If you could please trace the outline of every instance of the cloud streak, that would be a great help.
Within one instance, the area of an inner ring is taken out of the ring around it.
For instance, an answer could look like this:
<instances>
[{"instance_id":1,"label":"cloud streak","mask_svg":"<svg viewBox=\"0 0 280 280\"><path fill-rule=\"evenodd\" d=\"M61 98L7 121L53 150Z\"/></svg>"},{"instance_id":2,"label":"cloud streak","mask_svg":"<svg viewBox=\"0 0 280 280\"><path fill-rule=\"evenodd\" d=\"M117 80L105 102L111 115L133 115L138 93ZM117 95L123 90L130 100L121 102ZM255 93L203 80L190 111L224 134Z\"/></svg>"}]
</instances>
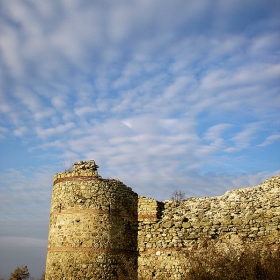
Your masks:
<instances>
[{"instance_id":1,"label":"cloud streak","mask_svg":"<svg viewBox=\"0 0 280 280\"><path fill-rule=\"evenodd\" d=\"M166 199L174 189L183 189L188 196L222 195L228 189L257 184L279 171L279 111L280 105L279 16L280 4L277 0L219 1L210 4L207 0L164 2L159 0L127 1L81 1L51 0L46 2L13 0L0 3L0 114L1 172L0 199L1 223L6 227L0 232L4 241L9 236L23 238L46 239L50 198L53 173L62 171L76 160L94 159L100 166L100 174L104 177L117 177L141 195L151 196L159 200ZM13 234L18 231L17 223L21 229L22 234Z\"/></svg>"}]
</instances>

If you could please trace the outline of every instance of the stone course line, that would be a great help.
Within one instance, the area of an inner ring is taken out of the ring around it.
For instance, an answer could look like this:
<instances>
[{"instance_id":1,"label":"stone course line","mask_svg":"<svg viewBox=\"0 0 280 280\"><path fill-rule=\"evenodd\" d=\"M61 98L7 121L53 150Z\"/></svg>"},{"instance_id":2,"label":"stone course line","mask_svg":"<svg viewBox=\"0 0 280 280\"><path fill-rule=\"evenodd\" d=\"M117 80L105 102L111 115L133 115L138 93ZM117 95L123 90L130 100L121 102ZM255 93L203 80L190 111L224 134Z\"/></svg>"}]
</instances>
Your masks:
<instances>
[{"instance_id":1,"label":"stone course line","mask_svg":"<svg viewBox=\"0 0 280 280\"><path fill-rule=\"evenodd\" d=\"M138 220L149 219L153 220L154 219L158 219L157 216L158 215L134 215L122 213L112 212L108 213L108 211L106 211L93 209L91 210L66 210L59 212L60 211L55 211L51 213L50 212L50 216L58 215L71 214L94 214L92 215L106 214L114 216L118 216L127 218L138 219Z\"/></svg>"},{"instance_id":2,"label":"stone course line","mask_svg":"<svg viewBox=\"0 0 280 280\"><path fill-rule=\"evenodd\" d=\"M89 214L96 215L105 214L115 216L125 217L126 218L137 219L137 215L126 214L124 213L110 212L110 213L107 211L93 209L91 210L80 210L73 209L75 210L66 210L59 212L60 211L55 211L51 213L50 212L50 216L59 215L76 214Z\"/></svg>"},{"instance_id":3,"label":"stone course line","mask_svg":"<svg viewBox=\"0 0 280 280\"><path fill-rule=\"evenodd\" d=\"M138 251L128 250L124 249L120 249L102 248L88 248L82 247L84 248L63 247L56 247L54 248L49 248L47 249L48 253L63 252L81 252L100 253L109 253L116 254L123 253L128 254L126 253L133 254L138 254Z\"/></svg>"},{"instance_id":4,"label":"stone course line","mask_svg":"<svg viewBox=\"0 0 280 280\"><path fill-rule=\"evenodd\" d=\"M56 179L53 183L53 185L57 185L55 184L66 181L93 181L91 180L96 181L104 181L104 179L96 177L97 176L74 176L72 177L65 177Z\"/></svg>"}]
</instances>

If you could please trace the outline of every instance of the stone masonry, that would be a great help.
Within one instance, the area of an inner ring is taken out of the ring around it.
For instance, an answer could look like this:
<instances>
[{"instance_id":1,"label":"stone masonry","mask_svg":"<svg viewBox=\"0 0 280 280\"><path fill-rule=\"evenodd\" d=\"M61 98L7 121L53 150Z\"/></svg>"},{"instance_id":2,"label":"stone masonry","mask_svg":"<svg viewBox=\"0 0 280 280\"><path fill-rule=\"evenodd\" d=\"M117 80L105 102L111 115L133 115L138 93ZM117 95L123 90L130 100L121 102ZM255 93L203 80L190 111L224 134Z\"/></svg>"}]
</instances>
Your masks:
<instances>
[{"instance_id":1,"label":"stone masonry","mask_svg":"<svg viewBox=\"0 0 280 280\"><path fill-rule=\"evenodd\" d=\"M74 164L74 171L55 174L52 197L46 268L46 279L52 280L65 279L75 280L80 279L120 279L137 279L137 207L138 195L118 180L110 179L103 179L98 175L97 166L94 161L84 162L80 161Z\"/></svg>"},{"instance_id":2,"label":"stone masonry","mask_svg":"<svg viewBox=\"0 0 280 280\"><path fill-rule=\"evenodd\" d=\"M229 191L219 197L190 198L182 201L168 201L160 202L148 197L139 196L117 179L103 179L97 172L98 167L94 161L85 162L81 161L74 163L74 170L55 174L51 206L48 248L46 267L46 279L77 279L106 280L129 279L134 280L163 279L182 279L189 268L187 251L198 246L205 239L214 239L224 244L230 244L237 246L244 243L271 245L275 250L279 250L280 244L280 176L273 177L254 187L244 188Z\"/></svg>"}]
</instances>

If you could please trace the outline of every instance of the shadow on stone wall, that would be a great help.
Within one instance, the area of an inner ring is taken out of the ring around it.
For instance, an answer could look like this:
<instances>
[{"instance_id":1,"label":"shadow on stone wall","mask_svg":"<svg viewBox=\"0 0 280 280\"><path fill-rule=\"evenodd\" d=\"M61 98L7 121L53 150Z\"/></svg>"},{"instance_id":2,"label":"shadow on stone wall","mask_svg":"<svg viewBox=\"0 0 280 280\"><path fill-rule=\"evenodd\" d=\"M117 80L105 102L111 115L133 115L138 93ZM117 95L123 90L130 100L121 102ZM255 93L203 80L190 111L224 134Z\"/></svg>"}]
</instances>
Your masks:
<instances>
[{"instance_id":1,"label":"shadow on stone wall","mask_svg":"<svg viewBox=\"0 0 280 280\"><path fill-rule=\"evenodd\" d=\"M107 278L114 280L137 280L138 256L138 252L137 248L138 242L138 223L137 219L138 203L138 196L136 193L132 192L130 188L125 187L126 189L122 188L120 193L117 191L112 193L110 208L110 245L111 247L108 251L112 273L112 278Z\"/></svg>"},{"instance_id":2,"label":"shadow on stone wall","mask_svg":"<svg viewBox=\"0 0 280 280\"><path fill-rule=\"evenodd\" d=\"M97 279L120 280L124 279L133 280L137 279L138 254L137 247L137 238L138 224L137 219L138 195L117 179L104 179L96 173L98 167L94 161L84 162L80 161L74 164L75 169L55 174L50 215L50 222L46 268L46 280L61 279Z\"/></svg>"}]
</instances>

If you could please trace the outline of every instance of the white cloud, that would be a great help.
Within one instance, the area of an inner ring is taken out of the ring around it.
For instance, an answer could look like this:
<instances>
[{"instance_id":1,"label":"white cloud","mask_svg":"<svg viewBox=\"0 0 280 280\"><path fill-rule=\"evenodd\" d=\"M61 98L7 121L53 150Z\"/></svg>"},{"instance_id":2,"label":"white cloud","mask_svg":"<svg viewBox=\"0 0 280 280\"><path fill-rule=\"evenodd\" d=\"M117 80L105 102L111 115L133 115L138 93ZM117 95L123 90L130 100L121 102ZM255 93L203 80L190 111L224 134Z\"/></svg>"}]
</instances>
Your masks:
<instances>
[{"instance_id":1,"label":"white cloud","mask_svg":"<svg viewBox=\"0 0 280 280\"><path fill-rule=\"evenodd\" d=\"M224 148L225 144L224 140L221 138L216 138L213 142L208 145L202 145L199 147L197 147L196 154L200 157L206 158L207 157L216 152L218 152L222 150Z\"/></svg>"},{"instance_id":2,"label":"white cloud","mask_svg":"<svg viewBox=\"0 0 280 280\"><path fill-rule=\"evenodd\" d=\"M31 220L42 219L48 212L51 195L52 181L54 170L53 168L45 167L45 170L39 170L34 168L34 173L32 177L27 175L31 171L27 169L22 172L13 169L7 170L5 174L1 173L1 178L0 193L1 191L0 203L1 223L11 220Z\"/></svg>"},{"instance_id":3,"label":"white cloud","mask_svg":"<svg viewBox=\"0 0 280 280\"><path fill-rule=\"evenodd\" d=\"M76 126L76 124L72 122L70 122L68 123L59 125L55 127L47 128L43 129L43 128L38 127L35 129L38 136L39 137L44 139L45 138L51 137L55 135L63 134L72 129Z\"/></svg>"},{"instance_id":4,"label":"white cloud","mask_svg":"<svg viewBox=\"0 0 280 280\"><path fill-rule=\"evenodd\" d=\"M19 223L19 217L29 224L41 215L48 217L52 175L56 170L38 173L35 166L47 161L63 172L63 166L80 159L95 159L100 166L100 173L105 177L118 177L140 194L166 200L173 189L182 188L189 196L222 195L225 190L258 183L275 172L280 172L275 159L270 156L270 145L279 140L277 129L279 125L279 70L278 55L279 51L277 1L219 1L213 6L207 1L190 1L164 2L157 0L103 2L58 0L41 3L34 1L7 1L2 5L0 43L2 54L0 61L0 99L0 135L4 145L22 140L30 154L28 177L16 160L22 155L15 154L13 149L4 152L9 156L2 159L5 169L8 163L15 169L3 173L4 178L1 182L1 211L3 235L8 235L15 226L11 222ZM21 235L30 238L32 226L30 230ZM251 151L257 148L258 158ZM42 226L47 229L47 217ZM20 223L21 231L27 228ZM28 244L33 240L24 240Z\"/></svg>"},{"instance_id":5,"label":"white cloud","mask_svg":"<svg viewBox=\"0 0 280 280\"><path fill-rule=\"evenodd\" d=\"M266 138L264 142L258 145L258 146L263 147L267 146L272 144L280 139L280 135L278 134L274 134L276 135L271 135L267 137Z\"/></svg>"},{"instance_id":6,"label":"white cloud","mask_svg":"<svg viewBox=\"0 0 280 280\"><path fill-rule=\"evenodd\" d=\"M66 105L66 97L63 95L59 95L57 96L53 96L51 99L51 101L54 107L59 111L62 109L64 109Z\"/></svg>"},{"instance_id":7,"label":"white cloud","mask_svg":"<svg viewBox=\"0 0 280 280\"><path fill-rule=\"evenodd\" d=\"M279 37L277 33L278 32L271 32L269 33L261 34L261 35L253 39L253 42L250 49L250 52L255 55L265 54L270 56L271 57L275 57L276 54L273 52L276 48L277 50L277 45L279 42Z\"/></svg>"},{"instance_id":8,"label":"white cloud","mask_svg":"<svg viewBox=\"0 0 280 280\"><path fill-rule=\"evenodd\" d=\"M223 151L231 153L234 152L239 151L239 148L233 147L229 147L227 148Z\"/></svg>"},{"instance_id":9,"label":"white cloud","mask_svg":"<svg viewBox=\"0 0 280 280\"><path fill-rule=\"evenodd\" d=\"M40 121L44 119L49 119L55 116L55 111L51 108L45 108L40 111L41 110L39 110L33 114L34 118L36 121Z\"/></svg>"},{"instance_id":10,"label":"white cloud","mask_svg":"<svg viewBox=\"0 0 280 280\"><path fill-rule=\"evenodd\" d=\"M5 135L8 131L8 129L4 127L1 127L0 125L0 139L5 137Z\"/></svg>"},{"instance_id":11,"label":"white cloud","mask_svg":"<svg viewBox=\"0 0 280 280\"><path fill-rule=\"evenodd\" d=\"M219 124L212 126L208 129L204 135L204 139L209 140L214 140L220 137L223 132L228 129L232 127L232 125L227 123L223 123Z\"/></svg>"},{"instance_id":12,"label":"white cloud","mask_svg":"<svg viewBox=\"0 0 280 280\"><path fill-rule=\"evenodd\" d=\"M19 136L22 137L28 130L28 128L24 126L22 127L17 128L19 129L14 130L14 134L15 136Z\"/></svg>"},{"instance_id":13,"label":"white cloud","mask_svg":"<svg viewBox=\"0 0 280 280\"><path fill-rule=\"evenodd\" d=\"M75 109L74 111L75 113L78 117L84 117L86 115L93 114L97 112L97 111L94 106L86 106L82 107L76 108Z\"/></svg>"},{"instance_id":14,"label":"white cloud","mask_svg":"<svg viewBox=\"0 0 280 280\"><path fill-rule=\"evenodd\" d=\"M252 124L247 124L242 132L236 133L238 134L231 139L235 142L236 148L241 149L248 147L254 138L256 134L256 133L262 129L262 124L260 123L250 123Z\"/></svg>"}]
</instances>

